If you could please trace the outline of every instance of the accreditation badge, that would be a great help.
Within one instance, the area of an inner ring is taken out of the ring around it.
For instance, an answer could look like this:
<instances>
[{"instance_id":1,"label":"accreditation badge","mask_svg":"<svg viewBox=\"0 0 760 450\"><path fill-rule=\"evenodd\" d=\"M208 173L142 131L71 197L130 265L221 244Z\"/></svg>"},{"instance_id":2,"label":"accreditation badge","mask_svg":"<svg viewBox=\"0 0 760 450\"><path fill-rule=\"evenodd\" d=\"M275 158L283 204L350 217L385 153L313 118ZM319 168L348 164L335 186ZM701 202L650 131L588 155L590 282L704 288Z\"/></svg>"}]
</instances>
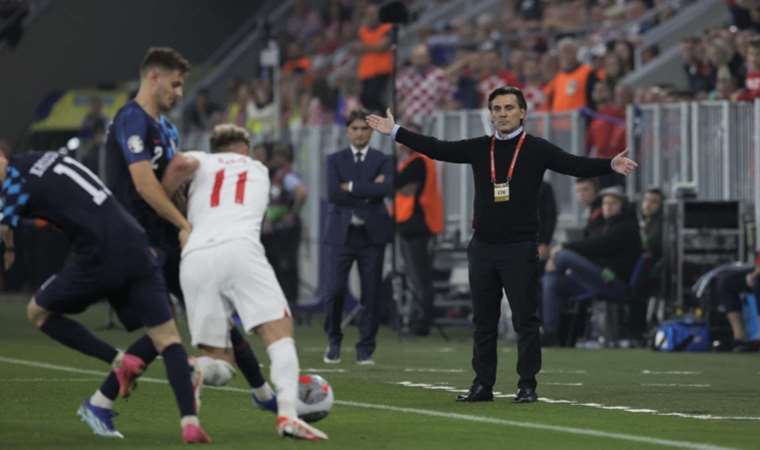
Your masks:
<instances>
[{"instance_id":1,"label":"accreditation badge","mask_svg":"<svg viewBox=\"0 0 760 450\"><path fill-rule=\"evenodd\" d=\"M494 202L504 202L508 201L510 197L509 184L507 183L494 183Z\"/></svg>"}]
</instances>

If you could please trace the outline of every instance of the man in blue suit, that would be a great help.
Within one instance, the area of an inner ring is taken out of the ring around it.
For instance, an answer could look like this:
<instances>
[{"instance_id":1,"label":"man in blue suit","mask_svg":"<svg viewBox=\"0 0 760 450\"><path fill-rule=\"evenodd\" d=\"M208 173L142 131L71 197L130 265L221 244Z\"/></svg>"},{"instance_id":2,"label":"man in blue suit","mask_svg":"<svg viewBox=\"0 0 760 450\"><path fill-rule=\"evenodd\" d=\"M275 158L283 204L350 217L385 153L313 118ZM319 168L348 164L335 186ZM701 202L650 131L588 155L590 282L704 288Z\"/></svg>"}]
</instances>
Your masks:
<instances>
[{"instance_id":1,"label":"man in blue suit","mask_svg":"<svg viewBox=\"0 0 760 450\"><path fill-rule=\"evenodd\" d=\"M360 276L362 309L359 320L359 340L356 345L357 363L364 365L375 364L372 358L375 348L375 338L378 329L379 293L381 284L385 246L392 238L392 222L383 200L391 191L392 164L389 157L377 150L369 148L369 142L372 132L366 121L368 113L362 109L350 113L346 123L350 147L327 156L327 182L328 202L323 239L327 253L326 305L327 309L325 328L328 338L328 345L323 358L325 363L339 363L342 338L341 322L345 289L352 264L357 261Z\"/></svg>"}]
</instances>

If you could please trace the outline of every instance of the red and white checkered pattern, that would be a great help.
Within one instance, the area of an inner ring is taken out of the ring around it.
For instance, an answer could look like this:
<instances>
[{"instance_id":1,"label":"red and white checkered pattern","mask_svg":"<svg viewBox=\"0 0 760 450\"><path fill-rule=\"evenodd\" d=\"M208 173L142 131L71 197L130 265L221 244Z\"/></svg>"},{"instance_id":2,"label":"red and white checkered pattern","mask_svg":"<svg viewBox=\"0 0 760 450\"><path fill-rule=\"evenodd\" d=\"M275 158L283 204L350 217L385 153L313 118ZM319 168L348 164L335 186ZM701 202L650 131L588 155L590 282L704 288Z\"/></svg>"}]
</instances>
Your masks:
<instances>
[{"instance_id":1,"label":"red and white checkered pattern","mask_svg":"<svg viewBox=\"0 0 760 450\"><path fill-rule=\"evenodd\" d=\"M509 70L504 70L497 74L495 73L484 77L480 80L477 87L483 109L487 107L488 96L497 88L507 86L512 86L520 88L522 87L516 77Z\"/></svg>"},{"instance_id":2,"label":"red and white checkered pattern","mask_svg":"<svg viewBox=\"0 0 760 450\"><path fill-rule=\"evenodd\" d=\"M399 102L400 122L423 124L421 123L437 109L444 107L447 101L453 97L454 87L443 70L436 67L430 67L421 73L413 66L402 71L397 80L396 85Z\"/></svg>"}]
</instances>

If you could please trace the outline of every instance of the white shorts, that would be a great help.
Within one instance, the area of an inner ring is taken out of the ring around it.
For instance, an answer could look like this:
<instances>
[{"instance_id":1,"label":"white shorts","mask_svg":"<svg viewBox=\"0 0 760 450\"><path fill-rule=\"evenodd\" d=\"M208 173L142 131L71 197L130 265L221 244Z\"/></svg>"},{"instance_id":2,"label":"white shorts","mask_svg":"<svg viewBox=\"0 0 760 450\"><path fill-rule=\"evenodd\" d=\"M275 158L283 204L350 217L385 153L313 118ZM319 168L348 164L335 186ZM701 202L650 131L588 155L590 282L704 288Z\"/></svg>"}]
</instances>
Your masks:
<instances>
[{"instance_id":1,"label":"white shorts","mask_svg":"<svg viewBox=\"0 0 760 450\"><path fill-rule=\"evenodd\" d=\"M194 250L183 256L180 267L180 281L185 300L192 343L195 347L200 344L221 348L230 348L229 323L232 313L237 312L246 331L251 332L255 327L264 323L292 316L283 292L277 280L272 267L266 259L262 245L246 239L235 239L210 247Z\"/></svg>"}]
</instances>

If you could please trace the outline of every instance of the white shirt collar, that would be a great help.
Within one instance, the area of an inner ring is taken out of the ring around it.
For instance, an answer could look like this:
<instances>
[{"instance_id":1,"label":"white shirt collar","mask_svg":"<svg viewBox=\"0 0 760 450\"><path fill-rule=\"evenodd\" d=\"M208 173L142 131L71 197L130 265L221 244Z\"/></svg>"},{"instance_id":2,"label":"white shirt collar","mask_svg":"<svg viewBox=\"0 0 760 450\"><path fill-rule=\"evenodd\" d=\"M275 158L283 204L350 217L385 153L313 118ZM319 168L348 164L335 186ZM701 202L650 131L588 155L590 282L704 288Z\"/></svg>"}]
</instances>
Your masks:
<instances>
[{"instance_id":1,"label":"white shirt collar","mask_svg":"<svg viewBox=\"0 0 760 450\"><path fill-rule=\"evenodd\" d=\"M508 140L513 139L518 136L523 132L523 126L520 126L514 131L510 133L505 136L500 133L499 130L496 130L495 135L496 139L499 140Z\"/></svg>"},{"instance_id":2,"label":"white shirt collar","mask_svg":"<svg viewBox=\"0 0 760 450\"><path fill-rule=\"evenodd\" d=\"M366 145L366 146L362 148L358 148L353 145L350 145L350 148L353 154L355 155L359 152L361 152L364 158L364 155L365 157L367 153L369 148L369 145Z\"/></svg>"}]
</instances>

